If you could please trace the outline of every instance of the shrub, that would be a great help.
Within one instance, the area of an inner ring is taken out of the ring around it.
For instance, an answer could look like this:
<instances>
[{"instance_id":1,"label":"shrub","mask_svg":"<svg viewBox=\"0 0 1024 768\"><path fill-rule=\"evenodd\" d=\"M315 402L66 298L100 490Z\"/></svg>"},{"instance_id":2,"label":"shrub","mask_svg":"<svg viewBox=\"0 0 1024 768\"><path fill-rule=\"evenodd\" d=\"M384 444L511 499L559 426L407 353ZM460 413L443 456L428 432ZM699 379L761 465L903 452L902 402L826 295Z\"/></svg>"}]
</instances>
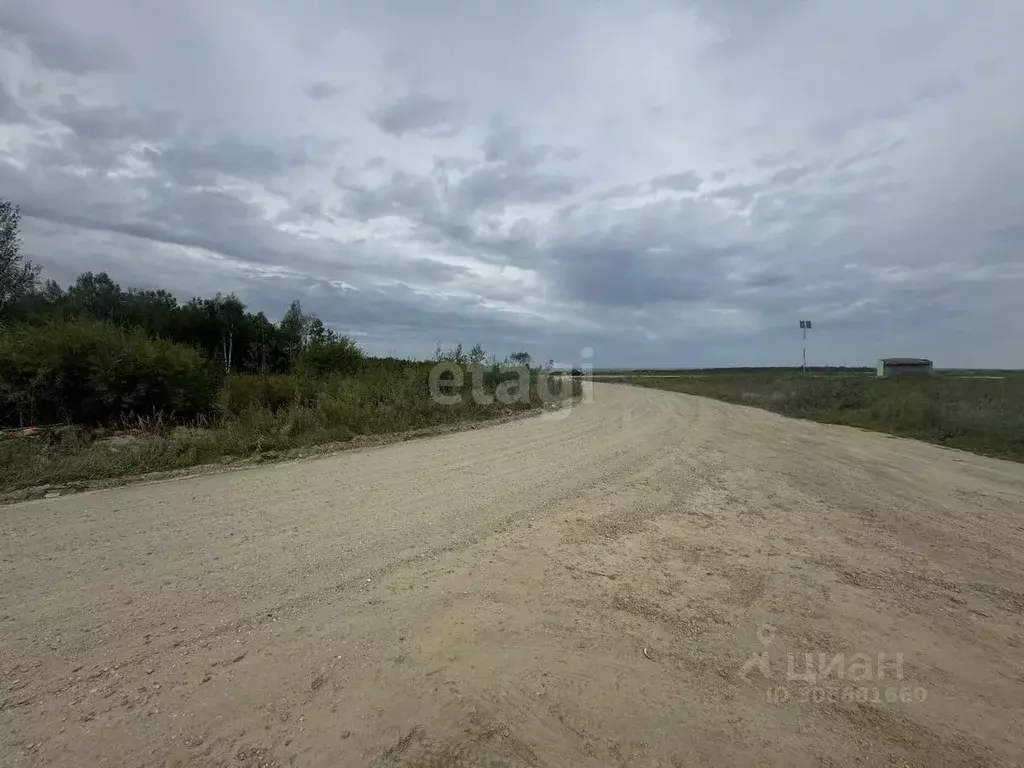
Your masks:
<instances>
[{"instance_id":1,"label":"shrub","mask_svg":"<svg viewBox=\"0 0 1024 768\"><path fill-rule=\"evenodd\" d=\"M365 360L363 353L350 338L342 337L313 342L300 353L296 361L295 371L303 375L313 377L323 377L333 375L353 375L362 370Z\"/></svg>"},{"instance_id":2,"label":"shrub","mask_svg":"<svg viewBox=\"0 0 1024 768\"><path fill-rule=\"evenodd\" d=\"M286 409L300 397L300 383L297 377L285 374L238 374L225 377L220 388L218 405L223 413L237 416L248 410L255 408L263 408L275 413Z\"/></svg>"},{"instance_id":3,"label":"shrub","mask_svg":"<svg viewBox=\"0 0 1024 768\"><path fill-rule=\"evenodd\" d=\"M178 420L193 420L212 409L218 377L210 364L194 348L149 338L140 330L127 331L97 321L81 320L33 326L19 325L7 329L0 339L0 422L11 425L69 422L84 424L113 424L133 414L153 415L161 412Z\"/></svg>"},{"instance_id":4,"label":"shrub","mask_svg":"<svg viewBox=\"0 0 1024 768\"><path fill-rule=\"evenodd\" d=\"M191 423L163 424L159 418L126 418L119 413L107 414L110 426L130 424L134 434L124 442L108 428L80 425L44 430L44 437L31 439L0 437L0 490L40 484L74 482L179 468L236 457L275 457L294 448L350 439L356 436L407 431L503 416L513 411L542 405L535 379L517 402L476 402L472 396L473 376L467 371L460 391L461 402L443 406L431 397L429 380L432 364L393 360L371 360L358 375L336 375L318 378L296 375L233 375L220 380L219 400L214 411L212 384L208 391L207 405L217 418L199 417ZM89 332L103 336L95 345L53 341L55 348L70 350L58 376L51 373L56 364L29 366L26 350L43 344L22 336L4 339L0 351L0 384L9 388L16 379L54 383L77 363L81 384L73 393L102 403L114 384L126 381L95 373L106 365L126 376L125 353L104 352L118 345L138 351L131 335L103 326ZM492 395L501 382L517 380L516 369L481 367L483 390ZM147 360L160 358L137 353L131 375L138 375ZM581 395L581 381L575 380L561 395ZM54 396L69 398L70 387L53 389ZM56 355L51 349L37 359L52 360ZM188 360L196 354L186 348Z\"/></svg>"}]
</instances>

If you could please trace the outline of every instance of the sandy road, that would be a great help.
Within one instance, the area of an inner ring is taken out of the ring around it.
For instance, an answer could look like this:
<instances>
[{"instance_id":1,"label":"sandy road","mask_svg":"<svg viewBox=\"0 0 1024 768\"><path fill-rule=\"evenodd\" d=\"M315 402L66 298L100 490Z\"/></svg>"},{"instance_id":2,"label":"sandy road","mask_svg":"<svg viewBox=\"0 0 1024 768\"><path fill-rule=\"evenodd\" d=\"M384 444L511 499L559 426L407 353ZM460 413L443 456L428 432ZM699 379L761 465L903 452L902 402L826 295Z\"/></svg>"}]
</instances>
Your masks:
<instances>
[{"instance_id":1,"label":"sandy road","mask_svg":"<svg viewBox=\"0 0 1024 768\"><path fill-rule=\"evenodd\" d=\"M674 393L596 384L595 399L560 418L531 418L491 428L323 458L2 507L3 554L0 566L0 766L401 766L1010 765L1024 757L1024 466L845 428L827 427ZM813 683L804 673L823 670L839 655L847 667Z\"/></svg>"}]
</instances>

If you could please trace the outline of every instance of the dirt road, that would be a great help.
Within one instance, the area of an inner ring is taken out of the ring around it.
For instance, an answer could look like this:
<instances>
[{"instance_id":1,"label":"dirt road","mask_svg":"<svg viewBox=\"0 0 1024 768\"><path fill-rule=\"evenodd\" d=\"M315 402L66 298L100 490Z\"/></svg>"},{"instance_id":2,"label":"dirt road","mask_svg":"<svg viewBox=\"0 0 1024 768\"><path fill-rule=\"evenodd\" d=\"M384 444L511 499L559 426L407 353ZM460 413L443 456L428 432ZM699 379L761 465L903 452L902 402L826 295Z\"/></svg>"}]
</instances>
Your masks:
<instances>
[{"instance_id":1,"label":"dirt road","mask_svg":"<svg viewBox=\"0 0 1024 768\"><path fill-rule=\"evenodd\" d=\"M1024 466L850 429L824 426L674 393L599 383L593 400L561 418L531 418L491 428L304 461L0 507L4 537L0 590L0 765L11 766L823 766L974 766L1015 764L1024 754Z\"/></svg>"}]
</instances>

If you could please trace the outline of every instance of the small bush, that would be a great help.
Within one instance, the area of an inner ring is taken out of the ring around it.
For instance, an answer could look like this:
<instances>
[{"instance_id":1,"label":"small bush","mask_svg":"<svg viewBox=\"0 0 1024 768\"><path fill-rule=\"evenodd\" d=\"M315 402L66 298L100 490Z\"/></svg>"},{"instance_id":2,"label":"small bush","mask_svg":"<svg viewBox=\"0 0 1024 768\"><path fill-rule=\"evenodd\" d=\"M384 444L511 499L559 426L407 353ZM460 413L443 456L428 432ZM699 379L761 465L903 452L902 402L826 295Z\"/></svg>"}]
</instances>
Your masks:
<instances>
[{"instance_id":1,"label":"small bush","mask_svg":"<svg viewBox=\"0 0 1024 768\"><path fill-rule=\"evenodd\" d=\"M217 375L208 361L190 347L148 338L142 330L127 331L99 322L82 320L71 322L54 322L39 326L15 325L0 336L0 424L17 425L71 422L87 425L118 423L134 415L172 414L178 420L192 420L212 409L216 389Z\"/></svg>"},{"instance_id":2,"label":"small bush","mask_svg":"<svg viewBox=\"0 0 1024 768\"><path fill-rule=\"evenodd\" d=\"M307 377L325 377L335 375L354 375L364 368L365 358L362 352L350 338L341 337L312 343L299 354L295 367L296 372Z\"/></svg>"},{"instance_id":3,"label":"small bush","mask_svg":"<svg viewBox=\"0 0 1024 768\"><path fill-rule=\"evenodd\" d=\"M238 416L248 410L255 408L264 408L274 413L287 409L300 396L300 385L297 377L285 374L239 374L225 377L222 383L217 404L223 413Z\"/></svg>"},{"instance_id":4,"label":"small bush","mask_svg":"<svg viewBox=\"0 0 1024 768\"><path fill-rule=\"evenodd\" d=\"M132 439L122 442L109 430L71 426L47 430L42 438L0 438L0 490L44 483L76 482L188 467L232 457L272 456L288 450L328 442L349 440L356 436L400 432L503 416L514 410L536 408L545 401L581 394L581 381L573 381L560 392L552 385L546 398L540 398L535 377L531 377L529 395L513 403L473 401L473 377L467 373L460 389L461 403L442 406L431 397L429 382L431 364L388 360L371 362L357 375L336 375L320 378L295 375L234 375L222 379L215 418L200 418L188 425L160 424L160 418L131 420ZM486 369L482 387L492 396L499 385L516 378L515 371Z\"/></svg>"}]
</instances>

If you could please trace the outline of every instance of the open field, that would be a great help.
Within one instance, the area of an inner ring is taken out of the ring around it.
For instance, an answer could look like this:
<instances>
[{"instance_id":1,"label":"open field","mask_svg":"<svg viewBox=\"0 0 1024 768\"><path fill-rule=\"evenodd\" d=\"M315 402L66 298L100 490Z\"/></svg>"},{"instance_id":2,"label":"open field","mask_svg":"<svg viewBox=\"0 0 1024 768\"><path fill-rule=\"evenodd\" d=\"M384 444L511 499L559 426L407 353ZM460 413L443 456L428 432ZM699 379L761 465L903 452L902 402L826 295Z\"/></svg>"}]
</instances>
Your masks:
<instances>
[{"instance_id":1,"label":"open field","mask_svg":"<svg viewBox=\"0 0 1024 768\"><path fill-rule=\"evenodd\" d=\"M1024 465L657 389L596 384L593 401L553 415L371 450L6 506L0 576L0 753L6 766L519 766L1011 766L1024 760L1021 635L1024 631Z\"/></svg>"},{"instance_id":2,"label":"open field","mask_svg":"<svg viewBox=\"0 0 1024 768\"><path fill-rule=\"evenodd\" d=\"M943 372L926 379L876 379L873 371L812 369L806 376L792 369L740 371L730 370L691 372L671 371L594 374L598 381L615 381L715 398L738 404L751 405L795 417L886 432L989 455L1024 461L1024 375L1020 372Z\"/></svg>"}]
</instances>

